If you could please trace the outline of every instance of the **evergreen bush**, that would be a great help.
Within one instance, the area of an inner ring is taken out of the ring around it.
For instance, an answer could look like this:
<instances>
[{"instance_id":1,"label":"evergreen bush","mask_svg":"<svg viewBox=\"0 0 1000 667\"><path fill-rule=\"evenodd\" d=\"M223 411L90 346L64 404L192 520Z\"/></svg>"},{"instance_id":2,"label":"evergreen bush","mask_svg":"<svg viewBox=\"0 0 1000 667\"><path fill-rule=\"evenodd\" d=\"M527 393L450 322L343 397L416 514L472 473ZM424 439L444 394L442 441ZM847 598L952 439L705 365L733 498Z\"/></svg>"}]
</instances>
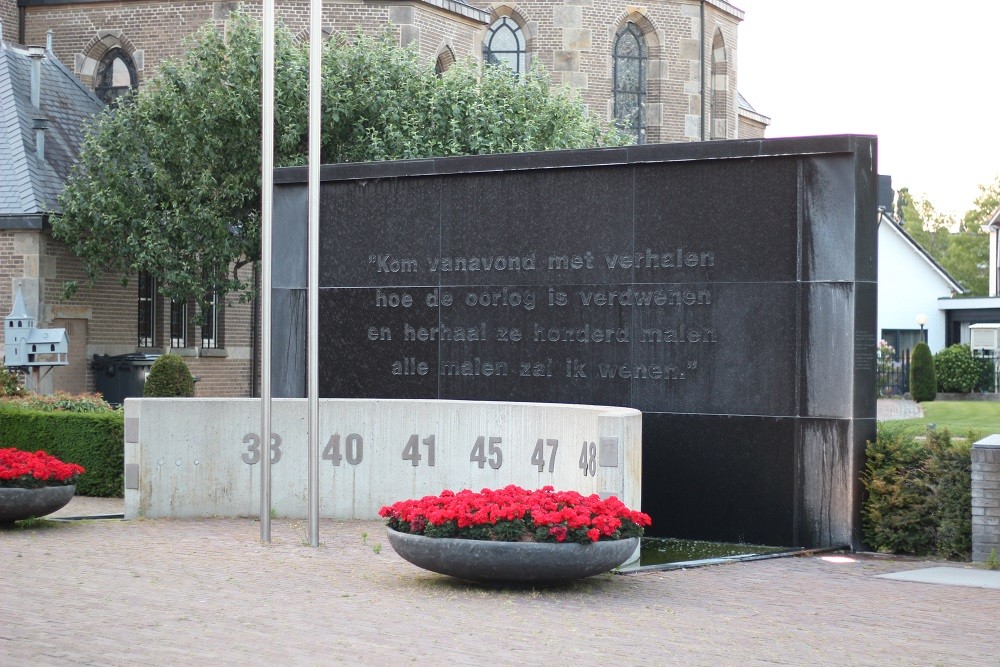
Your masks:
<instances>
[{"instance_id":1,"label":"evergreen bush","mask_svg":"<svg viewBox=\"0 0 1000 667\"><path fill-rule=\"evenodd\" d=\"M934 359L927 344L920 342L914 346L911 357L910 378L910 391L914 400L918 402L932 401L936 398L937 390L937 383Z\"/></svg>"},{"instance_id":2,"label":"evergreen bush","mask_svg":"<svg viewBox=\"0 0 1000 667\"><path fill-rule=\"evenodd\" d=\"M195 390L193 376L181 357L173 354L165 354L154 361L151 367L145 383L143 396L148 397L194 397Z\"/></svg>"},{"instance_id":3,"label":"evergreen bush","mask_svg":"<svg viewBox=\"0 0 1000 667\"><path fill-rule=\"evenodd\" d=\"M907 434L905 426L880 422L876 440L867 444L864 480L865 494L862 510L863 538L868 547L881 552L923 555L932 553L945 558L967 559L971 551L971 445L979 436L970 432L965 441L954 440L946 429L939 431L928 430L922 442Z\"/></svg>"},{"instance_id":4,"label":"evergreen bush","mask_svg":"<svg viewBox=\"0 0 1000 667\"><path fill-rule=\"evenodd\" d=\"M938 391L952 393L970 393L980 381L981 370L979 365L972 355L971 349L968 345L956 344L940 351L934 355L934 366Z\"/></svg>"}]
</instances>

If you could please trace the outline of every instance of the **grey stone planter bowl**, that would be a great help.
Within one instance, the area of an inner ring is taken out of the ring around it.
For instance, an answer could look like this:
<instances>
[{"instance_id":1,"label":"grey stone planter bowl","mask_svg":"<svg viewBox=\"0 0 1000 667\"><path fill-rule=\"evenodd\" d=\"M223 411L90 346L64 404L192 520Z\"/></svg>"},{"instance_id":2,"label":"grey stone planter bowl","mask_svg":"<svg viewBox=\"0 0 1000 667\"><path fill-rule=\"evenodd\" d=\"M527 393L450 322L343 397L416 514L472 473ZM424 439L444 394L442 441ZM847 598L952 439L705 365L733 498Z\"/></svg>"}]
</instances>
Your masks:
<instances>
[{"instance_id":1,"label":"grey stone planter bowl","mask_svg":"<svg viewBox=\"0 0 1000 667\"><path fill-rule=\"evenodd\" d=\"M606 572L626 562L639 546L639 538L598 542L590 544L563 543L504 542L428 537L399 532L390 528L386 531L389 543L402 558L421 568L465 580L480 582L537 583L562 583Z\"/></svg>"},{"instance_id":2,"label":"grey stone planter bowl","mask_svg":"<svg viewBox=\"0 0 1000 667\"><path fill-rule=\"evenodd\" d=\"M12 488L0 488L0 523L10 523L24 519L44 516L60 509L70 502L75 493L75 484L66 486L51 486L34 489Z\"/></svg>"}]
</instances>

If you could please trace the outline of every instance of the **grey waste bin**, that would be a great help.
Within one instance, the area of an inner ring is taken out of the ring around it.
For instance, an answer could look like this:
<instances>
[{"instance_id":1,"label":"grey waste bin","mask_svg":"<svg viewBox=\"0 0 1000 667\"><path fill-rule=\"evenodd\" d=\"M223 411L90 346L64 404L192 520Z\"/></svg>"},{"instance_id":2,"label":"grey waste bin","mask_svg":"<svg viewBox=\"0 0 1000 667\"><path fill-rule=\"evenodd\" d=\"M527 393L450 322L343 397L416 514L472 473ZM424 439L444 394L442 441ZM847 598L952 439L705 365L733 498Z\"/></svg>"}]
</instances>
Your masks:
<instances>
[{"instance_id":1,"label":"grey waste bin","mask_svg":"<svg viewBox=\"0 0 1000 667\"><path fill-rule=\"evenodd\" d=\"M115 405L121 405L126 397L142 397L145 379L149 368L160 355L156 354L133 353L122 355L94 355L91 365L95 375L96 388L108 403Z\"/></svg>"}]
</instances>

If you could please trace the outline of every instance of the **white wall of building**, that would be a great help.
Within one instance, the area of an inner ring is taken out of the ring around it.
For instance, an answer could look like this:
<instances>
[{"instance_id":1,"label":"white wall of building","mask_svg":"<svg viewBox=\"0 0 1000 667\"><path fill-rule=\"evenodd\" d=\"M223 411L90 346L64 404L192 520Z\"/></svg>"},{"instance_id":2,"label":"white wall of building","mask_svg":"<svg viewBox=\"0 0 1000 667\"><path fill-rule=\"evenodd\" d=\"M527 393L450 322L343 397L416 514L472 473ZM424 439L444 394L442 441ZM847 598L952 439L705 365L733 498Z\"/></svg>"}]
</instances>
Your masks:
<instances>
[{"instance_id":1,"label":"white wall of building","mask_svg":"<svg viewBox=\"0 0 1000 667\"><path fill-rule=\"evenodd\" d=\"M952 296L953 286L943 274L889 221L884 216L879 226L878 244L878 299L877 318L878 336L885 329L918 329L917 316L921 314L927 315L926 340L933 353L945 347L946 333L946 316L939 306L938 299Z\"/></svg>"}]
</instances>

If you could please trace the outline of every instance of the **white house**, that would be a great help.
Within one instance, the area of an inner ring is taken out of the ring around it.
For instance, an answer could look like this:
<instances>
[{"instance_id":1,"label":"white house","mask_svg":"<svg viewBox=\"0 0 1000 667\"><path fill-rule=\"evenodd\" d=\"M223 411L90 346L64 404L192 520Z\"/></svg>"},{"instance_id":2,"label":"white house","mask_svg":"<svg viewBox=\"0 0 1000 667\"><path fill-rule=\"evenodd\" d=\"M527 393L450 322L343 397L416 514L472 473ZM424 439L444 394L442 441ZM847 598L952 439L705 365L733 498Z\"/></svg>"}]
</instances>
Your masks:
<instances>
[{"instance_id":1,"label":"white house","mask_svg":"<svg viewBox=\"0 0 1000 667\"><path fill-rule=\"evenodd\" d=\"M957 281L898 224L884 210L880 209L878 239L878 292L877 325L880 337L890 343L900 354L923 339L935 353L947 345L947 316L940 304L940 298L960 294L964 291Z\"/></svg>"}]
</instances>

